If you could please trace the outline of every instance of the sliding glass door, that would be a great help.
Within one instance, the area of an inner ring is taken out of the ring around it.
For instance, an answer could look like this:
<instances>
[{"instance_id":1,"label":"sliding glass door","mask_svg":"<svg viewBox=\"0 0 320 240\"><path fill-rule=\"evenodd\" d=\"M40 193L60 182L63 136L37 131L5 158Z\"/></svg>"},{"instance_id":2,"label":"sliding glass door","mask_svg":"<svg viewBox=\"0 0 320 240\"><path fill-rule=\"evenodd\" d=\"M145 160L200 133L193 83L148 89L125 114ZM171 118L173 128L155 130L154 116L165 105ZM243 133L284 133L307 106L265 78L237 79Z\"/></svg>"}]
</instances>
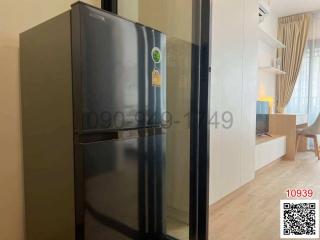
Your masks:
<instances>
[{"instance_id":1,"label":"sliding glass door","mask_svg":"<svg viewBox=\"0 0 320 240\"><path fill-rule=\"evenodd\" d=\"M105 0L102 5L107 9L123 17L150 27L160 31L166 35L166 55L162 61L166 63L166 76L158 76L159 78L166 79L166 83L161 86L166 88L167 104L166 111L163 115L167 125L166 144L166 160L164 173L165 185L163 195L165 202L162 212L163 230L162 235L182 240L193 239L207 239L207 209L208 203L207 199L208 169L208 115L208 84L209 34L210 0Z\"/></svg>"}]
</instances>

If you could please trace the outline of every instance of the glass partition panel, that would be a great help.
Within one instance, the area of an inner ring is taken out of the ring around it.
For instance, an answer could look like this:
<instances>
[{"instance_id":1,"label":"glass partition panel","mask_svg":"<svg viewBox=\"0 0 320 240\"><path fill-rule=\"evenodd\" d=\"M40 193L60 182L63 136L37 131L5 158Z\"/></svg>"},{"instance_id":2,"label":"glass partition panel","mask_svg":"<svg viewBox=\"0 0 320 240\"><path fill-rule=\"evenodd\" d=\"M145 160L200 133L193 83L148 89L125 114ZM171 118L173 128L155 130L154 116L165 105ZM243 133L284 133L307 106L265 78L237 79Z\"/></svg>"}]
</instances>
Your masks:
<instances>
[{"instance_id":1,"label":"glass partition panel","mask_svg":"<svg viewBox=\"0 0 320 240\"><path fill-rule=\"evenodd\" d=\"M161 31L166 35L166 86L167 106L166 121L168 125L166 141L165 186L165 205L163 209L164 219L164 229L165 233L178 239L189 239L189 213L190 205L189 200L190 178L190 115L191 91L192 65L192 56L193 0L118 0L118 14L123 17Z\"/></svg>"}]
</instances>

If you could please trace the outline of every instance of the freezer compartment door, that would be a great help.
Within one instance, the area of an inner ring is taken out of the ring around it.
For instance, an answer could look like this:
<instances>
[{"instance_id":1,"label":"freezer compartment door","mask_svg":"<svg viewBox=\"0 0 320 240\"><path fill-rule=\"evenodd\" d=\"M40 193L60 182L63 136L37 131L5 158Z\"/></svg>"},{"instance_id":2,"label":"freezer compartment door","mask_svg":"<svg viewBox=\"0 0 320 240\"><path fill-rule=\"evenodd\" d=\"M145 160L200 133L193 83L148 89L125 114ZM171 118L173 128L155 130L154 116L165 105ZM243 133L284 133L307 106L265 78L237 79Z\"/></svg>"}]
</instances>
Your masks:
<instances>
[{"instance_id":1,"label":"freezer compartment door","mask_svg":"<svg viewBox=\"0 0 320 240\"><path fill-rule=\"evenodd\" d=\"M73 21L79 21L81 26L72 28L74 32L73 45L78 47L73 48L74 56L79 56L81 60L74 70L79 72L79 78L74 79L76 117L77 121L76 126L79 130L118 129L123 129L154 126L160 126L162 115L165 111L166 77L166 45L165 35L160 32L136 23L131 22L110 13L93 8L80 3L78 20L74 16Z\"/></svg>"},{"instance_id":2,"label":"freezer compartment door","mask_svg":"<svg viewBox=\"0 0 320 240\"><path fill-rule=\"evenodd\" d=\"M123 132L117 140L79 144L79 156L76 160L77 177L76 181L77 197L77 208L78 224L83 224L84 240L109 239L142 239L147 233L154 232L156 228L155 223L152 219L156 219L157 211L161 211L163 200L162 190L164 155L162 146L164 146L165 135L151 135L142 137L140 132L137 136Z\"/></svg>"}]
</instances>

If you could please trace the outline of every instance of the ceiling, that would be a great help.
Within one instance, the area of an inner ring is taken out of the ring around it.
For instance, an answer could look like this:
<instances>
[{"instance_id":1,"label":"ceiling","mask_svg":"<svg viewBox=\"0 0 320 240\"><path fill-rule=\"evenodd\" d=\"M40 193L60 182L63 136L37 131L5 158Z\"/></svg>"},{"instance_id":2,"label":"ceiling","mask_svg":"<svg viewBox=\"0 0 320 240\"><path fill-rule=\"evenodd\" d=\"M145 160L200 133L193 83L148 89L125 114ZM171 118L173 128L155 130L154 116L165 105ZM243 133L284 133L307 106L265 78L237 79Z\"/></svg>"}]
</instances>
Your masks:
<instances>
[{"instance_id":1,"label":"ceiling","mask_svg":"<svg viewBox=\"0 0 320 240\"><path fill-rule=\"evenodd\" d=\"M320 0L271 0L271 4L272 10L273 11L279 16L285 16L300 13L318 10L320 10Z\"/></svg>"}]
</instances>

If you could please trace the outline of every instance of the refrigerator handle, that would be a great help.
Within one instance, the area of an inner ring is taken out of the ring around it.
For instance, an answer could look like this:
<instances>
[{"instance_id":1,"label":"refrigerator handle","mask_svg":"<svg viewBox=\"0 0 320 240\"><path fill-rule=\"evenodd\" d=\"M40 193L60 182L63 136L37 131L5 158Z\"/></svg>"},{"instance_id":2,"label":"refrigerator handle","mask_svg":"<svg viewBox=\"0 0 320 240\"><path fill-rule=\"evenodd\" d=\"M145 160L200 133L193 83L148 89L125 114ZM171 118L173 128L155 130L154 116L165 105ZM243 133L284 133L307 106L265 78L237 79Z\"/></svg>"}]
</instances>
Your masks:
<instances>
[{"instance_id":1,"label":"refrigerator handle","mask_svg":"<svg viewBox=\"0 0 320 240\"><path fill-rule=\"evenodd\" d=\"M166 133L166 130L163 128L142 128L138 129L123 130L109 131L105 131L86 133L79 134L79 143L88 143L104 141L113 140L124 140L142 138L149 137L147 136L161 135Z\"/></svg>"}]
</instances>

